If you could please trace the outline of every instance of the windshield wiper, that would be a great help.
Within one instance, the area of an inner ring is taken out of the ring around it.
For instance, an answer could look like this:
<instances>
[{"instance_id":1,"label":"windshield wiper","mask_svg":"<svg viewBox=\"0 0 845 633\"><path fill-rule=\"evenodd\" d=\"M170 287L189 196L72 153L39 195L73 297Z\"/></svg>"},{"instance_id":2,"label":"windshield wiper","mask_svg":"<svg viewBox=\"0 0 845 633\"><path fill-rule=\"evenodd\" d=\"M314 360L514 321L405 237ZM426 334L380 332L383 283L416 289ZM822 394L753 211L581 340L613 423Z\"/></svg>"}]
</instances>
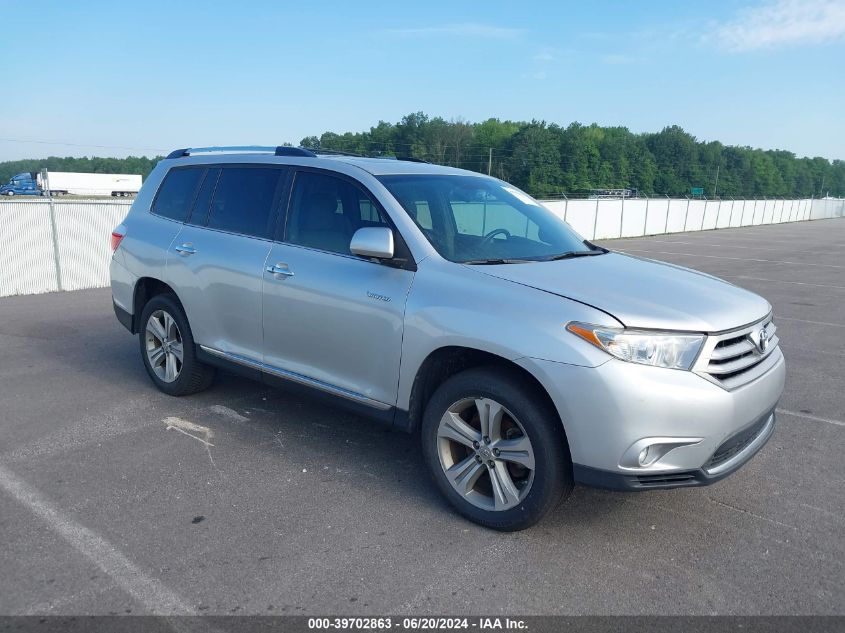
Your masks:
<instances>
[{"instance_id":1,"label":"windshield wiper","mask_svg":"<svg viewBox=\"0 0 845 633\"><path fill-rule=\"evenodd\" d=\"M600 248L596 250L582 251L571 251L545 258L541 261L554 261L582 257L606 254L609 251Z\"/></svg>"},{"instance_id":2,"label":"windshield wiper","mask_svg":"<svg viewBox=\"0 0 845 633\"><path fill-rule=\"evenodd\" d=\"M505 259L496 258L492 259L479 259L463 261L459 263L470 265L487 265L510 264L517 264L528 263L533 260L519 259Z\"/></svg>"}]
</instances>

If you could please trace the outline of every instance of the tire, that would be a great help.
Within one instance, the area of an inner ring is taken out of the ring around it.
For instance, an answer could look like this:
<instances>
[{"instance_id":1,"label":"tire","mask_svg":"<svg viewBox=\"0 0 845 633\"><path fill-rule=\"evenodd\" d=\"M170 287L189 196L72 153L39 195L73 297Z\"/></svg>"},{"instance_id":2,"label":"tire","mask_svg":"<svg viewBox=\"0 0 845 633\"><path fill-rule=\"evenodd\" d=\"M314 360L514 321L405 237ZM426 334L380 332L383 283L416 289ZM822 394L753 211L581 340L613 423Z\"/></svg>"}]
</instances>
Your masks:
<instances>
[{"instance_id":1,"label":"tire","mask_svg":"<svg viewBox=\"0 0 845 633\"><path fill-rule=\"evenodd\" d=\"M196 350L188 321L177 298L171 294L156 295L149 300L142 310L138 336L141 356L146 370L153 382L160 391L173 396L182 396L196 393L207 389L212 382L215 374L214 368L199 361L196 357Z\"/></svg>"},{"instance_id":2,"label":"tire","mask_svg":"<svg viewBox=\"0 0 845 633\"><path fill-rule=\"evenodd\" d=\"M527 528L535 524L571 492L573 485L571 457L561 423L557 415L538 393L536 387L515 371L492 366L466 370L447 379L435 392L427 404L421 427L421 439L424 458L438 488L460 514L478 524L501 531L514 531ZM482 417L492 421L486 425Z\"/></svg>"}]
</instances>

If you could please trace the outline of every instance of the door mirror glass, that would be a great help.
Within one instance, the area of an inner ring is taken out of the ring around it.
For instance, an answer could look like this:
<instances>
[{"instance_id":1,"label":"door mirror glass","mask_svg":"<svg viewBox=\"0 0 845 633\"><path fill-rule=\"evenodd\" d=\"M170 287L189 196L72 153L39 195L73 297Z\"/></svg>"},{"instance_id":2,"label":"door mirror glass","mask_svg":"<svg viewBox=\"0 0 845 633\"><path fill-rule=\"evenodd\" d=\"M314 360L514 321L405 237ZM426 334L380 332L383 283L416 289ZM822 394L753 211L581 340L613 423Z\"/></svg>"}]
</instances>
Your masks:
<instances>
[{"instance_id":1,"label":"door mirror glass","mask_svg":"<svg viewBox=\"0 0 845 633\"><path fill-rule=\"evenodd\" d=\"M394 256L394 244L393 233L391 229L386 227L365 227L357 230L352 237L350 245L350 253L357 255L382 259L392 259Z\"/></svg>"}]
</instances>

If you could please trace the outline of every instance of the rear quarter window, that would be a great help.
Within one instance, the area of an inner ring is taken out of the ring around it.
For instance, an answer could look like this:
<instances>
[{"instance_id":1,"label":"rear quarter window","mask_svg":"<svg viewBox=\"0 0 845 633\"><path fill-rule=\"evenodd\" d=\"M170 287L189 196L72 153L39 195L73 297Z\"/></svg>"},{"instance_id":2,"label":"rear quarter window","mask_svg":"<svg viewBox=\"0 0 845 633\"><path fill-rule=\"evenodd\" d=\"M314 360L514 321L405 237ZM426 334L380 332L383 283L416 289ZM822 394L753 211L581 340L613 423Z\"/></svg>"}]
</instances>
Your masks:
<instances>
[{"instance_id":1,"label":"rear quarter window","mask_svg":"<svg viewBox=\"0 0 845 633\"><path fill-rule=\"evenodd\" d=\"M205 170L204 168L188 168L177 168L169 171L158 191L151 210L154 214L182 222L185 221L191 209L196 193Z\"/></svg>"}]
</instances>

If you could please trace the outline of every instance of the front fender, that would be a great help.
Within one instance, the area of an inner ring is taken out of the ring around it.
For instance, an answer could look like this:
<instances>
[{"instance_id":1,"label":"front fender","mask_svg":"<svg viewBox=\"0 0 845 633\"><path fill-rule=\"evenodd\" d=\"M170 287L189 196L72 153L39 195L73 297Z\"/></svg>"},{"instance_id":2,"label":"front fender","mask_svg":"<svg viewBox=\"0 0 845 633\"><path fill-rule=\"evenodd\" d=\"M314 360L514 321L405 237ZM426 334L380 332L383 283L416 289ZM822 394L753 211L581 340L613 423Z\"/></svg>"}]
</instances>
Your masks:
<instances>
[{"instance_id":1,"label":"front fender","mask_svg":"<svg viewBox=\"0 0 845 633\"><path fill-rule=\"evenodd\" d=\"M565 323L574 320L619 327L620 323L602 311L580 303L505 280L477 273L461 265L443 261L427 260L421 263L407 301L397 404L400 409L408 409L414 380L419 369L430 354L441 348L450 346L461 347L487 352L512 361L525 357L529 357L582 366L594 367L609 361L609 356L566 331Z\"/></svg>"}]
</instances>

